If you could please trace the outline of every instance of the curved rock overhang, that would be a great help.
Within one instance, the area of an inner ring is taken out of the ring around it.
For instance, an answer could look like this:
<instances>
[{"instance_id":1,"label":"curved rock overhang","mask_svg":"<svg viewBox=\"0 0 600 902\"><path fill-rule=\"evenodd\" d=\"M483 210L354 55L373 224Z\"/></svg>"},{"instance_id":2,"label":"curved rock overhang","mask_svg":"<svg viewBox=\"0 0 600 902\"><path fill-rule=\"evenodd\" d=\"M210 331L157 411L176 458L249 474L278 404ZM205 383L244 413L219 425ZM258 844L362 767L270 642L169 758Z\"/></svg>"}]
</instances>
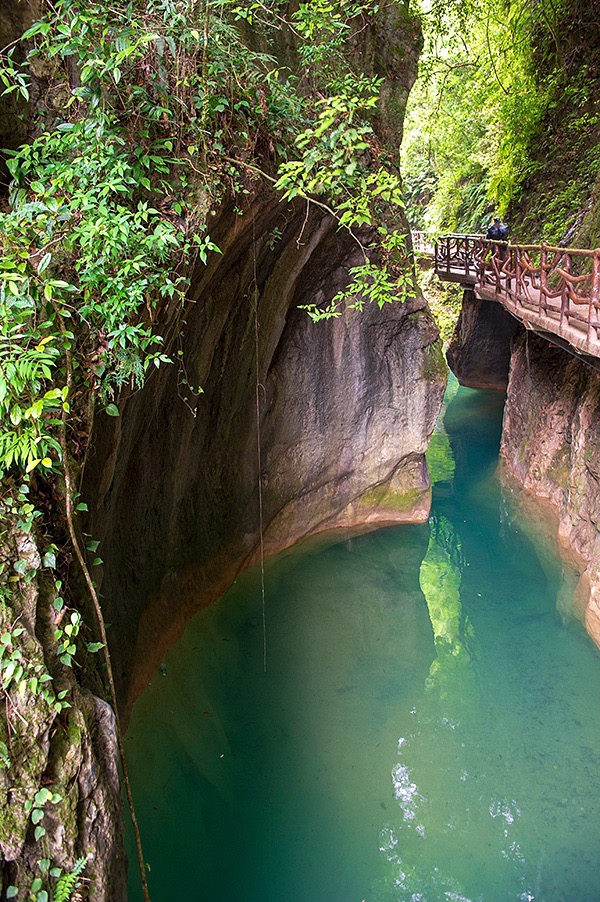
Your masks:
<instances>
[{"instance_id":1,"label":"curved rock overhang","mask_svg":"<svg viewBox=\"0 0 600 902\"><path fill-rule=\"evenodd\" d=\"M299 306L329 300L348 283L348 270L359 262L360 249L327 213L313 207L285 207L264 194L249 201L242 217L229 208L216 217L210 233L223 252L197 272L182 326L173 313L171 351L175 363L156 372L141 392L130 396L119 419L100 416L85 491L93 509L89 531L98 539L105 565L101 584L113 658L125 710L195 611L219 597L240 572L264 554L271 555L307 537L342 529L358 531L390 523L421 522L428 517L430 490L424 455L439 410L447 376L436 329L422 298L347 313L331 321L314 323ZM193 408L185 400L184 381L203 388ZM169 321L160 325L168 335Z\"/></svg>"}]
</instances>

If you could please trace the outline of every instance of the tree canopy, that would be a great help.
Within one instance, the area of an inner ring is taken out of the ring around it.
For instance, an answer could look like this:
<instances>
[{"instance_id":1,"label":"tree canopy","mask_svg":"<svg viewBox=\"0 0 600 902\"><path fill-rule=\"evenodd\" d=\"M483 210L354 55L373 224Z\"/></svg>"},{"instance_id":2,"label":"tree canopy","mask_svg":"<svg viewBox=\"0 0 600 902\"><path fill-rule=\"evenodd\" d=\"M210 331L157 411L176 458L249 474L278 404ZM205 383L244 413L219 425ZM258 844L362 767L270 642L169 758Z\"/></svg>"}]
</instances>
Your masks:
<instances>
[{"instance_id":1,"label":"tree canopy","mask_svg":"<svg viewBox=\"0 0 600 902\"><path fill-rule=\"evenodd\" d=\"M562 238L587 202L600 166L598 142L600 62L598 44L600 12L595 4L562 0L469 0L463 3L421 3L421 14L426 40L419 77L409 101L402 158L409 217L414 225L435 230L480 231L494 211L517 218L515 229L529 239L543 237L557 241Z\"/></svg>"}]
</instances>

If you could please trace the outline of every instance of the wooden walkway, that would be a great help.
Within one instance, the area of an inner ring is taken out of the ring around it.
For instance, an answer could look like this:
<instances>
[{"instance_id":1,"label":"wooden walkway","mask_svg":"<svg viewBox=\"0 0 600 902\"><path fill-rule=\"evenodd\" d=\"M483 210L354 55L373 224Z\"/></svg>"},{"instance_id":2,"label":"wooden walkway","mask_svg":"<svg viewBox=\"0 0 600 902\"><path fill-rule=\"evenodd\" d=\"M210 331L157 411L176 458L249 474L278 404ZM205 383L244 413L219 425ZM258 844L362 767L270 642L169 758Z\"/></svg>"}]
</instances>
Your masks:
<instances>
[{"instance_id":1,"label":"wooden walkway","mask_svg":"<svg viewBox=\"0 0 600 902\"><path fill-rule=\"evenodd\" d=\"M588 250L552 247L548 245L517 245L486 240L482 235L441 235L434 247L434 269L440 279L459 283L473 290L478 298L499 302L527 327L582 357L597 367L600 360L600 249Z\"/></svg>"}]
</instances>

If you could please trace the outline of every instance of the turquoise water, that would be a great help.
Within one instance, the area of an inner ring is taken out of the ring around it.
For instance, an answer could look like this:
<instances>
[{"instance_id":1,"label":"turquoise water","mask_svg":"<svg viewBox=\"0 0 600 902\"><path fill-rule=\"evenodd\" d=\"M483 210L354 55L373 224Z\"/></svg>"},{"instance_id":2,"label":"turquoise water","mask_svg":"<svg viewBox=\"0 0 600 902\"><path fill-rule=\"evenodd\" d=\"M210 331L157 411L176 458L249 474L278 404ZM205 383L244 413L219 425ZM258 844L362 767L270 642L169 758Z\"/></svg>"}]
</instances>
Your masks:
<instances>
[{"instance_id":1,"label":"turquoise water","mask_svg":"<svg viewBox=\"0 0 600 902\"><path fill-rule=\"evenodd\" d=\"M430 457L436 484L430 524L385 529L321 550L291 553L268 566L266 586L267 669L264 673L260 588L256 573L248 573L216 604L198 614L134 708L127 746L153 901L200 900L212 902L374 902L378 900L522 900L583 902L600 898L600 656L580 627L557 614L557 597L564 592L559 561L538 554L511 512L495 478L503 399L491 393L457 389L455 382ZM130 902L141 900L132 853Z\"/></svg>"}]
</instances>

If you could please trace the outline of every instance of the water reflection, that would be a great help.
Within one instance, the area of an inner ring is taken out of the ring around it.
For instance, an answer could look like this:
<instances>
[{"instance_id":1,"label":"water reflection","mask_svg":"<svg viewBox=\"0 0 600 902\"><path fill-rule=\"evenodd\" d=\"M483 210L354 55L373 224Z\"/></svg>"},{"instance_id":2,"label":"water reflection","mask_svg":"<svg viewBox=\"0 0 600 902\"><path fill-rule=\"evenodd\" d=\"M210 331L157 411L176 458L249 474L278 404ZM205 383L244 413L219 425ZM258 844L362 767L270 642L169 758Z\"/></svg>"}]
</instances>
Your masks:
<instances>
[{"instance_id":1,"label":"water reflection","mask_svg":"<svg viewBox=\"0 0 600 902\"><path fill-rule=\"evenodd\" d=\"M429 671L428 688L434 689L443 697L454 696L458 698L472 677L471 660L467 645L474 639L473 628L467 617L463 616L460 593L463 564L460 540L450 521L442 515L430 517L430 535L427 553L421 564L419 578L420 586L426 601L433 630L436 656Z\"/></svg>"},{"instance_id":2,"label":"water reflection","mask_svg":"<svg viewBox=\"0 0 600 902\"><path fill-rule=\"evenodd\" d=\"M392 771L393 792L403 818L396 826L386 824L380 834L380 849L390 867L388 887L398 899L424 900L431 897L468 901L464 884L445 863L443 850L454 846L457 832L469 829L462 819L461 806L455 796L470 777L466 761L466 746L462 737L461 716L472 714L475 703L475 678L471 651L475 641L474 628L462 609L461 586L465 563L460 535L450 519L441 513L434 513L429 519L429 543L419 571L419 583L426 603L434 638L435 656L431 664L419 706L411 709L412 729L398 740L398 760ZM428 456L432 483L446 483L443 494L451 497L456 467L450 440L443 423L443 416L456 391L456 383L451 383ZM513 819L518 807L515 802L512 809L502 800L491 800L489 814L508 813ZM434 748L439 779L433 779L431 768L422 776L424 760ZM438 861L427 873L426 862ZM450 854L450 862L457 856Z\"/></svg>"},{"instance_id":3,"label":"water reflection","mask_svg":"<svg viewBox=\"0 0 600 902\"><path fill-rule=\"evenodd\" d=\"M581 631L565 627L556 613L557 584L551 565L540 564L533 545L517 526L501 525L499 489L495 478L502 398L460 389L437 431L437 472L431 524L377 531L320 552L298 553L274 562L268 574L268 672L264 674L259 581L249 572L219 603L199 613L135 707L127 746L154 902L217 900L221 902L436 902L447 899L491 902L513 900L598 902L600 882L600 752L600 667L597 652ZM132 885L130 902L141 898Z\"/></svg>"}]
</instances>

